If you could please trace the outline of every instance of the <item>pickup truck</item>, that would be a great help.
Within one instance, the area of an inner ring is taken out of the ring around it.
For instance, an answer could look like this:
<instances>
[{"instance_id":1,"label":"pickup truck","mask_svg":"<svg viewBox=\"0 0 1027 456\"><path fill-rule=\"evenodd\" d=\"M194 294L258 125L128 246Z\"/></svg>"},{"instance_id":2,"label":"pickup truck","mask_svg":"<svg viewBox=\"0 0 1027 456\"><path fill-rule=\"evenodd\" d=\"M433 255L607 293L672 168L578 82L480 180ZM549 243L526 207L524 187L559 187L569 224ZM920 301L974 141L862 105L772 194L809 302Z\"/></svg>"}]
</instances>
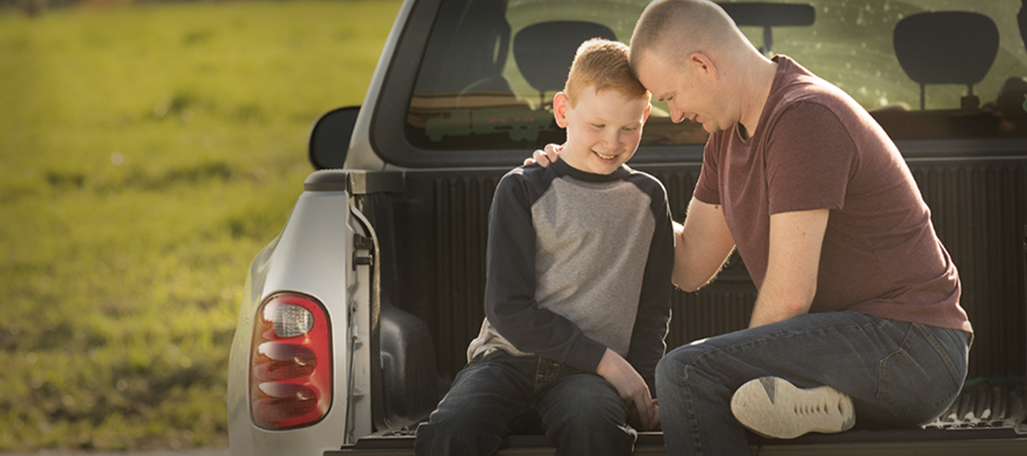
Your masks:
<instances>
[{"instance_id":1,"label":"pickup truck","mask_svg":"<svg viewBox=\"0 0 1027 456\"><path fill-rule=\"evenodd\" d=\"M362 106L336 109L315 120L308 155L313 167L284 230L254 258L247 277L229 363L228 400L230 451L235 455L411 455L417 425L428 416L466 361L465 349L482 322L487 216L497 179L539 147L564 140L550 112L553 94L561 89L575 49L585 38L602 37L627 41L645 0L407 0L401 6ZM850 454L1027 455L1027 136L1027 16L1018 0L812 0L721 4L751 40L765 54L783 53L847 91L876 118L899 146L931 210L934 227L958 267L963 285L962 303L976 329L966 385L956 403L933 422L914 429L858 429L834 435L811 434L790 441L748 436L752 454ZM746 327L757 292L742 262L734 257L716 281L695 293L674 292L668 347ZM656 103L631 166L657 176L668 190L672 212L680 220L696 182L707 134L695 123L672 124L663 105ZM553 455L555 446L541 435L512 436L498 454ZM640 433L635 454L665 454L661 432Z\"/></svg>"}]
</instances>

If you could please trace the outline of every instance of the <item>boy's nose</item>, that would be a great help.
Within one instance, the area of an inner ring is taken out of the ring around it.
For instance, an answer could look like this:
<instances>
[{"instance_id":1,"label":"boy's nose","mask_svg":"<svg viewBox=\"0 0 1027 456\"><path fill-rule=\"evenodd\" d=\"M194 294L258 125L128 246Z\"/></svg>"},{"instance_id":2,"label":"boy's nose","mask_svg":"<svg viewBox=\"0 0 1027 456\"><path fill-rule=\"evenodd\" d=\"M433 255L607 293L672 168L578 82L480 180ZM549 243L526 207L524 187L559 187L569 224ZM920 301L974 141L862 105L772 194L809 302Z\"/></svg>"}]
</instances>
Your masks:
<instances>
[{"instance_id":1,"label":"boy's nose","mask_svg":"<svg viewBox=\"0 0 1027 456\"><path fill-rule=\"evenodd\" d=\"M607 152L611 151L619 142L619 131L615 130L603 135L601 142L601 144Z\"/></svg>"}]
</instances>

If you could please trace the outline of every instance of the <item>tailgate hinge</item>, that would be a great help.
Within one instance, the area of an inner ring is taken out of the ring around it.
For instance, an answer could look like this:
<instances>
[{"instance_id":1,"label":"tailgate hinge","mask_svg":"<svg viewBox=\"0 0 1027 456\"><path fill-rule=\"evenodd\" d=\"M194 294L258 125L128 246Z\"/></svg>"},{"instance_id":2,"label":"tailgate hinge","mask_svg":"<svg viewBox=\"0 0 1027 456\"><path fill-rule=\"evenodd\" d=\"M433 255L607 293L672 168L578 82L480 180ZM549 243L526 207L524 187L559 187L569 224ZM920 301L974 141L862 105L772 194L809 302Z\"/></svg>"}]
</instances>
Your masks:
<instances>
[{"instance_id":1,"label":"tailgate hinge","mask_svg":"<svg viewBox=\"0 0 1027 456\"><path fill-rule=\"evenodd\" d=\"M374 250L374 243L371 238L360 234L354 234L354 245L352 266L354 270L360 265L374 266L374 258L373 254Z\"/></svg>"}]
</instances>

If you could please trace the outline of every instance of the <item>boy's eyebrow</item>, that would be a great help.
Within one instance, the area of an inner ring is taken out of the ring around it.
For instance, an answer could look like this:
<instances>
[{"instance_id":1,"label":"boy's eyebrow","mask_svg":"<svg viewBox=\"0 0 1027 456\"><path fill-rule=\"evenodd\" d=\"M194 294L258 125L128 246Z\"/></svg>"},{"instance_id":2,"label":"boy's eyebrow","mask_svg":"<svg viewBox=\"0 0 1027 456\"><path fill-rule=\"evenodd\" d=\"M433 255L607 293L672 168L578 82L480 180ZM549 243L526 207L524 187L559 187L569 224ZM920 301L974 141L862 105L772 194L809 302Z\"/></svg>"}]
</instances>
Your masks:
<instances>
[{"instance_id":1,"label":"boy's eyebrow","mask_svg":"<svg viewBox=\"0 0 1027 456\"><path fill-rule=\"evenodd\" d=\"M588 123L593 124L612 125L617 124L617 122L594 115L584 117L584 120ZM637 122L633 121L626 124L618 125L622 127L625 126L631 126L641 122Z\"/></svg>"}]
</instances>

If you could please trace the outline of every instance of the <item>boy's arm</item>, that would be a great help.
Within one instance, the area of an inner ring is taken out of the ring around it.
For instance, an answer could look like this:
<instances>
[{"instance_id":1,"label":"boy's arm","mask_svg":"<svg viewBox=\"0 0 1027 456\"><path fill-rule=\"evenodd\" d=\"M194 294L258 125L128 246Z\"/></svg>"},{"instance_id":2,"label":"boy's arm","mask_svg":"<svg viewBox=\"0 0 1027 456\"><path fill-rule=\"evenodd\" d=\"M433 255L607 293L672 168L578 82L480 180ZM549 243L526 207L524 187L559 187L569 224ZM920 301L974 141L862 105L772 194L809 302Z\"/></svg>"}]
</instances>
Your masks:
<instances>
[{"instance_id":1,"label":"boy's arm","mask_svg":"<svg viewBox=\"0 0 1027 456\"><path fill-rule=\"evenodd\" d=\"M649 251L640 294L639 306L634 326L627 360L645 380L650 390L655 394L655 368L666 349L665 338L668 332L672 286L671 279L674 263L674 236L671 216L665 193L661 187L658 191L649 192L653 197L652 209L656 223Z\"/></svg>"},{"instance_id":2,"label":"boy's arm","mask_svg":"<svg viewBox=\"0 0 1027 456\"><path fill-rule=\"evenodd\" d=\"M613 350L607 348L597 368L596 373L608 381L615 388L619 395L628 405L629 416L634 415L638 420L642 430L651 430L660 428L659 411L655 401L652 397L650 388L634 367ZM629 418L629 423L634 420Z\"/></svg>"},{"instance_id":3,"label":"boy's arm","mask_svg":"<svg viewBox=\"0 0 1027 456\"><path fill-rule=\"evenodd\" d=\"M488 319L498 332L519 350L536 354L587 372L595 372L606 350L606 346L586 336L577 325L560 315L540 307L534 298L536 286L535 271L535 232L531 217L532 197L529 193L530 182L522 175L510 174L503 178L497 187L490 213L485 296L485 308Z\"/></svg>"}]
</instances>

